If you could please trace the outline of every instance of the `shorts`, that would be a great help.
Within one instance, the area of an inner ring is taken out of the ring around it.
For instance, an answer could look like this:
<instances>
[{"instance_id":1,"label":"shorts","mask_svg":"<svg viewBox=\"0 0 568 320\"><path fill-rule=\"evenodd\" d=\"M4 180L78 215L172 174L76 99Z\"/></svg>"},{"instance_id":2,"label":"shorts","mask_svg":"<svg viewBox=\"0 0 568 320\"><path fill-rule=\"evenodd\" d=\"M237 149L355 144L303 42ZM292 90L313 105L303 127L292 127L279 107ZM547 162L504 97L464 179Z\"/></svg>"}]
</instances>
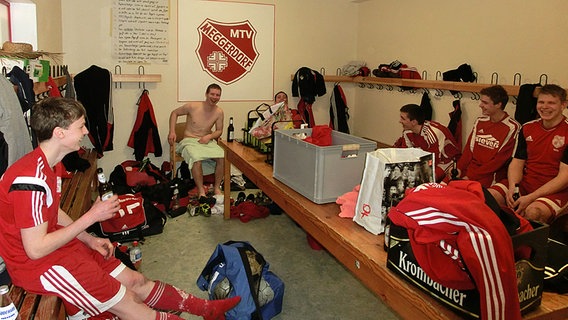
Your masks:
<instances>
[{"instance_id":1,"label":"shorts","mask_svg":"<svg viewBox=\"0 0 568 320\"><path fill-rule=\"evenodd\" d=\"M560 192L552 194L537 198L535 201L544 204L549 210L552 214L552 218L546 222L550 223L562 215L566 214L568 207L568 189L565 189ZM508 181L509 180L505 179L495 184L489 188L496 191L500 194L505 198L508 191ZM519 187L521 195L528 193L521 182Z\"/></svg>"},{"instance_id":2,"label":"shorts","mask_svg":"<svg viewBox=\"0 0 568 320\"><path fill-rule=\"evenodd\" d=\"M111 308L125 296L126 289L116 278L126 267L121 261L113 257L106 259L99 253L87 247L79 241L71 241L70 246L64 246L65 250L57 250L66 254L41 273L38 278L44 292L62 297L69 319L83 319L100 314Z\"/></svg>"}]
</instances>

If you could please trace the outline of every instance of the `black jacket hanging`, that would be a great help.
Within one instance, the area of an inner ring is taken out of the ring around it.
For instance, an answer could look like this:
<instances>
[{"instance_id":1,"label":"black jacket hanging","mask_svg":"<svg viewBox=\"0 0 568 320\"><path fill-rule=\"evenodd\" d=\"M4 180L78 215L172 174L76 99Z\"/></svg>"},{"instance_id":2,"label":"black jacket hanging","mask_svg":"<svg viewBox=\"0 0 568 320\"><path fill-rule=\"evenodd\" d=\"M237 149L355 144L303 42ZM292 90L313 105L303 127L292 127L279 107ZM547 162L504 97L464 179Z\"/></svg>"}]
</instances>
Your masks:
<instances>
[{"instance_id":1,"label":"black jacket hanging","mask_svg":"<svg viewBox=\"0 0 568 320\"><path fill-rule=\"evenodd\" d=\"M330 127L335 130L345 133L349 134L348 120L349 118L348 108L345 96L341 86L337 83L334 87L332 94L330 98Z\"/></svg>"},{"instance_id":2,"label":"black jacket hanging","mask_svg":"<svg viewBox=\"0 0 568 320\"><path fill-rule=\"evenodd\" d=\"M425 120L432 120L432 115L433 111L430 98L429 99L429 94L426 92L424 92L421 100L420 106L423 110L425 116Z\"/></svg>"},{"instance_id":3,"label":"black jacket hanging","mask_svg":"<svg viewBox=\"0 0 568 320\"><path fill-rule=\"evenodd\" d=\"M74 78L74 83L77 99L82 103L86 110L87 114L86 124L89 131L89 137L99 156L102 157L104 151L108 151L113 150L113 142L114 122L113 111L111 103L111 75L110 71L94 65L77 74Z\"/></svg>"},{"instance_id":4,"label":"black jacket hanging","mask_svg":"<svg viewBox=\"0 0 568 320\"><path fill-rule=\"evenodd\" d=\"M307 67L300 67L295 74L292 85L292 97L299 97L304 100L304 102L310 105L314 103L316 96L322 96L326 94L326 90L325 83L323 76L318 72Z\"/></svg>"},{"instance_id":5,"label":"black jacket hanging","mask_svg":"<svg viewBox=\"0 0 568 320\"><path fill-rule=\"evenodd\" d=\"M538 117L538 114L536 109L537 99L534 95L535 88L542 86L539 82L538 84L524 84L520 86L517 101L515 113L515 118L521 125Z\"/></svg>"}]
</instances>

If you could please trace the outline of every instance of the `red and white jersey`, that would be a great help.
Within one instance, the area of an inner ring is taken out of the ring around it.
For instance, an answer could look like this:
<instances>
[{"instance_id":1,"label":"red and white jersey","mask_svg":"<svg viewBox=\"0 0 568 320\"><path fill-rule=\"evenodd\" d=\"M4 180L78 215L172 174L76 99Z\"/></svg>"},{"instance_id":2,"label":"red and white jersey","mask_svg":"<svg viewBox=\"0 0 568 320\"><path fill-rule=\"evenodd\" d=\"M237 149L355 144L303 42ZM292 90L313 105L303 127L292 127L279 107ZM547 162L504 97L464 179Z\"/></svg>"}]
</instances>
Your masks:
<instances>
[{"instance_id":1,"label":"red and white jersey","mask_svg":"<svg viewBox=\"0 0 568 320\"><path fill-rule=\"evenodd\" d=\"M528 193L532 192L558 175L560 162L568 163L568 151L566 147L568 142L568 121L565 117L556 127L549 129L545 129L542 125L542 120L539 119L528 122L523 125L519 134L517 146L514 157L525 161L525 168L521 185Z\"/></svg>"},{"instance_id":2,"label":"red and white jersey","mask_svg":"<svg viewBox=\"0 0 568 320\"><path fill-rule=\"evenodd\" d=\"M451 133L448 128L435 121L430 121L426 120L423 125L420 134L416 134L410 130L405 130L400 138L395 142L394 146L398 148L406 148L415 147L434 154L436 166L442 169L441 172L446 171L453 162L453 160L459 157L461 153ZM438 170L437 169L436 178L438 180L444 176L440 177Z\"/></svg>"},{"instance_id":3,"label":"red and white jersey","mask_svg":"<svg viewBox=\"0 0 568 320\"><path fill-rule=\"evenodd\" d=\"M31 260L24 251L20 229L34 227L46 222L48 223L48 232L53 232L58 228L57 223L61 189L61 179L49 165L40 147L15 162L5 173L0 180L0 231L0 254L4 259L9 267L9 272L14 282L25 276ZM61 165L57 166L57 170L62 169Z\"/></svg>"},{"instance_id":4,"label":"red and white jersey","mask_svg":"<svg viewBox=\"0 0 568 320\"><path fill-rule=\"evenodd\" d=\"M482 188L478 182L468 180L453 181L447 186L436 184L424 184L407 192L403 200L388 212L392 223L407 228L412 249L417 261L430 278L446 287L458 289L472 289L474 282L480 294L481 319L521 319L513 248L511 240L505 227L498 217L485 203ZM464 264L469 274L464 269Z\"/></svg>"},{"instance_id":5,"label":"red and white jersey","mask_svg":"<svg viewBox=\"0 0 568 320\"><path fill-rule=\"evenodd\" d=\"M492 122L488 116L479 117L476 121L467 141L457 165L462 177L468 177L468 179L478 181L485 187L489 187L494 181L498 182L507 177L507 171L508 163L512 156L516 143L516 139L521 125L507 114L500 122Z\"/></svg>"},{"instance_id":6,"label":"red and white jersey","mask_svg":"<svg viewBox=\"0 0 568 320\"><path fill-rule=\"evenodd\" d=\"M93 316L105 311L122 299L126 290L113 276L117 275L126 267L113 257L106 259L98 252L89 248L76 238L42 258L32 260L26 254L21 236L21 229L47 224L47 233L51 233L64 227L57 224L60 201L61 187L60 173L64 170L60 162L54 169L50 167L42 150L38 147L9 167L0 180L0 243L0 255L5 260L7 269L14 284L23 288L29 292L41 294L55 294L63 299L68 315L84 314Z\"/></svg>"}]
</instances>

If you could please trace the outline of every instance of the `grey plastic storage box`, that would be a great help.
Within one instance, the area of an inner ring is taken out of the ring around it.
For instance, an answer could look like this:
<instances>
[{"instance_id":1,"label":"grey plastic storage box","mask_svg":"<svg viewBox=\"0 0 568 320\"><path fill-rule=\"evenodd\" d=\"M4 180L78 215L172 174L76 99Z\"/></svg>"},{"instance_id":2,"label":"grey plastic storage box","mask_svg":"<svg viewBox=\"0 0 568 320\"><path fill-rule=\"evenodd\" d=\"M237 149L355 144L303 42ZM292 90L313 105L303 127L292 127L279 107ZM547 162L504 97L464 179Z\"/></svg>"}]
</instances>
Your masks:
<instances>
[{"instance_id":1,"label":"grey plastic storage box","mask_svg":"<svg viewBox=\"0 0 568 320\"><path fill-rule=\"evenodd\" d=\"M338 197L350 191L361 182L367 152L375 151L376 147L376 142L337 131L332 131L332 145L324 147L319 146L297 139L292 135L303 133L310 137L312 129L291 129L289 130L275 130L274 135L274 147L273 176L277 179L312 201L318 204L335 202Z\"/></svg>"}]
</instances>

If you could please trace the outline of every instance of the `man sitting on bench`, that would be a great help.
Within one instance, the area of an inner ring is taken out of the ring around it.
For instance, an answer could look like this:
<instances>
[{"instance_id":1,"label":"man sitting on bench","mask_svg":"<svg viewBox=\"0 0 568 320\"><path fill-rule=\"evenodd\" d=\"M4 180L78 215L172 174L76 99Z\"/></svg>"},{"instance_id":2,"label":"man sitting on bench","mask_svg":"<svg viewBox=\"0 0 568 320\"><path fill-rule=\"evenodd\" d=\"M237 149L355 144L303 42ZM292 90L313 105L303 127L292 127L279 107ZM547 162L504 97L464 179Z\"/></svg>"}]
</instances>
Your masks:
<instances>
[{"instance_id":1,"label":"man sitting on bench","mask_svg":"<svg viewBox=\"0 0 568 320\"><path fill-rule=\"evenodd\" d=\"M191 174L198 189L198 197L207 196L203 184L203 175L215 172L214 195L221 195L220 185L223 177L223 164L224 152L222 148L218 146L216 140L222 135L223 129L224 114L222 109L217 104L221 96L221 87L216 84L212 84L207 87L205 94L205 100L200 102L189 102L172 111L170 116L168 142L174 146L176 139L175 126L179 116L186 116L186 127L184 133L184 139L179 142L176 151L182 155L191 170ZM215 131L211 130L215 127Z\"/></svg>"},{"instance_id":2,"label":"man sitting on bench","mask_svg":"<svg viewBox=\"0 0 568 320\"><path fill-rule=\"evenodd\" d=\"M39 142L39 146L9 167L0 181L0 255L4 258L7 269L14 284L32 293L56 295L63 300L69 319L117 319L113 315L121 319L154 320L183 319L177 315L156 310L169 310L187 312L209 319L225 319L224 313L232 308L240 301L240 297L221 300L203 300L163 282L149 280L140 273L128 268L114 256L114 247L109 240L92 236L84 230L94 223L110 219L120 208L117 194L103 201L98 197L92 207L74 222L60 207L61 179L62 166L60 161L67 154L80 148L82 139L88 132L85 126L85 109L77 100L61 98L45 98L33 107L30 122Z\"/></svg>"}]
</instances>

